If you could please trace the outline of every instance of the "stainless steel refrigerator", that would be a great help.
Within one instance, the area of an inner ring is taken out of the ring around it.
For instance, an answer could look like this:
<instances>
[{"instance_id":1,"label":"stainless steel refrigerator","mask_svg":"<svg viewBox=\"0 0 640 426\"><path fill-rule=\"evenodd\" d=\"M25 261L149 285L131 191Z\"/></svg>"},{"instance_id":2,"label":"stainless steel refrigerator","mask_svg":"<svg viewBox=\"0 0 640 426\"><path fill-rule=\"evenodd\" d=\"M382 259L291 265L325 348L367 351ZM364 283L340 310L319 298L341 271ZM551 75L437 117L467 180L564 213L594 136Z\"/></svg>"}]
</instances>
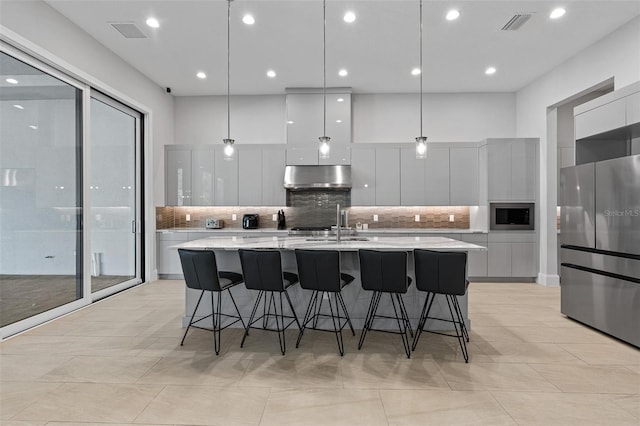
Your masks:
<instances>
[{"instance_id":1,"label":"stainless steel refrigerator","mask_svg":"<svg viewBox=\"0 0 640 426\"><path fill-rule=\"evenodd\" d=\"M563 314L634 345L640 347L640 154L561 169L560 182L561 226L561 310Z\"/></svg>"}]
</instances>

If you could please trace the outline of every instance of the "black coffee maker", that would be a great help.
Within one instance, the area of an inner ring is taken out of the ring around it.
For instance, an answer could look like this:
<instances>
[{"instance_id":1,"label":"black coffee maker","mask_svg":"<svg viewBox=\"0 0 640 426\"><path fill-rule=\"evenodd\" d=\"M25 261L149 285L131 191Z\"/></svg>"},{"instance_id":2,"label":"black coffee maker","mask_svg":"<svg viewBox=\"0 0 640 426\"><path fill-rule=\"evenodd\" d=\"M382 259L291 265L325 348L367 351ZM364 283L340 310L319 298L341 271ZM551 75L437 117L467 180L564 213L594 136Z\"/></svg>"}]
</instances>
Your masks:
<instances>
[{"instance_id":1,"label":"black coffee maker","mask_svg":"<svg viewBox=\"0 0 640 426\"><path fill-rule=\"evenodd\" d=\"M279 210L277 214L277 228L278 230L282 230L286 229L286 221L285 214L283 210Z\"/></svg>"},{"instance_id":2,"label":"black coffee maker","mask_svg":"<svg viewBox=\"0 0 640 426\"><path fill-rule=\"evenodd\" d=\"M259 215L257 214L246 214L243 216L242 225L243 229L257 229L259 226Z\"/></svg>"}]
</instances>

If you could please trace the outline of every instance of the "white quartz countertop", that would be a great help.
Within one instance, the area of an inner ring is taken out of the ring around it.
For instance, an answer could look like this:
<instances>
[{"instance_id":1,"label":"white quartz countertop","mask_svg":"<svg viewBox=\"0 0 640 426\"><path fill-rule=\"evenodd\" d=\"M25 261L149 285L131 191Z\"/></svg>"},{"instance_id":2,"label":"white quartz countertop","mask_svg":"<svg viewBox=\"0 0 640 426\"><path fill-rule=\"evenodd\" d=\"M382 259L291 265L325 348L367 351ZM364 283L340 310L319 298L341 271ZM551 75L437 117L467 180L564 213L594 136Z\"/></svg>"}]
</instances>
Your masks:
<instances>
[{"instance_id":1,"label":"white quartz countertop","mask_svg":"<svg viewBox=\"0 0 640 426\"><path fill-rule=\"evenodd\" d=\"M454 229L432 228L370 228L367 230L357 230L355 234L362 235L385 234L407 234L411 235L420 234L483 234L487 234L487 231L467 229ZM209 232L213 234L231 234L254 233L272 233L288 235L289 229L283 230L279 230L272 228L248 229L249 230L234 228L210 229L192 227L194 228L172 228L156 230L161 233L172 232Z\"/></svg>"},{"instance_id":2,"label":"white quartz countertop","mask_svg":"<svg viewBox=\"0 0 640 426\"><path fill-rule=\"evenodd\" d=\"M445 237L391 237L381 236L361 237L356 240L350 240L348 237L338 243L334 240L294 236L248 237L211 237L182 243L169 247L176 249L180 248L204 250L273 249L291 250L298 249L322 249L344 251L356 251L360 249L389 250L402 250L425 249L444 251L471 251L486 250L486 247Z\"/></svg>"}]
</instances>

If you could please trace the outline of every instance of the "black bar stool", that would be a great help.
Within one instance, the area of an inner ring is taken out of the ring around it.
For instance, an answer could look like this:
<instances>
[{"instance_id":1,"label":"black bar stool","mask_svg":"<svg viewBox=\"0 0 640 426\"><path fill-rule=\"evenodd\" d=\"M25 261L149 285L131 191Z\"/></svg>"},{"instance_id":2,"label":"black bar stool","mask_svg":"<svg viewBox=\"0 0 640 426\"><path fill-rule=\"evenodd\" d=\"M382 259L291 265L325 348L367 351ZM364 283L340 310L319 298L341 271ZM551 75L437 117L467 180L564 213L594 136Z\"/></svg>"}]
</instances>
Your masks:
<instances>
[{"instance_id":1,"label":"black bar stool","mask_svg":"<svg viewBox=\"0 0 640 426\"><path fill-rule=\"evenodd\" d=\"M223 271L218 271L214 251L206 251L178 249L186 286L195 290L201 290L201 293L181 342L182 347L190 327L198 328L213 331L214 335L214 348L217 356L220 350L220 334L222 330L239 321L245 326L230 289L243 281L243 276L238 273ZM202 299L205 291L209 291L211 296L212 314L194 321L195 314ZM230 297L238 316L221 313L221 303L222 295L225 290ZM195 324L210 317L212 318L213 325L212 329L196 326ZM222 316L237 319L222 327ZM214 293L218 293L217 303L214 303Z\"/></svg>"},{"instance_id":2,"label":"black bar stool","mask_svg":"<svg viewBox=\"0 0 640 426\"><path fill-rule=\"evenodd\" d=\"M285 331L294 322L301 327L286 288L298 283L298 276L290 272L282 271L280 251L274 250L252 250L240 249L239 253L245 284L247 289L260 291L255 303L241 343L242 348L246 338L249 334L249 328L260 328L264 330L277 332L281 351L284 356L286 350ZM284 315L282 293L287 299L292 315ZM264 296L263 316L255 318L261 300ZM276 328L268 328L270 317L275 318ZM262 327L252 327L255 322L262 320ZM279 312L275 296L276 292L279 296ZM285 319L292 319L289 323L285 325ZM271 310L273 306L273 314Z\"/></svg>"},{"instance_id":3,"label":"black bar stool","mask_svg":"<svg viewBox=\"0 0 640 426\"><path fill-rule=\"evenodd\" d=\"M367 331L372 330L401 335L404 348L408 358L410 358L410 350L408 332L413 338L413 333L401 294L406 293L411 283L411 279L407 274L407 252L395 252L368 250L360 249L359 258L362 289L374 292L371 301L366 317L358 348L362 347ZM383 293L389 294L395 314L394 317L376 315L377 310ZM400 331L397 332L372 328L374 318L381 318L396 319ZM396 308L396 300L398 305Z\"/></svg>"},{"instance_id":4,"label":"black bar stool","mask_svg":"<svg viewBox=\"0 0 640 426\"><path fill-rule=\"evenodd\" d=\"M465 343L469 341L469 337L457 296L462 296L466 294L469 282L466 278L466 270L467 252L443 252L415 249L414 254L415 276L417 289L428 293L422 310L418 327L412 346L413 351L416 347L420 336L423 331L457 338L459 343L466 363L468 363L468 351ZM429 313L437 294L444 295L451 315L451 319L429 317ZM455 335L424 329L427 319L433 319L453 323L455 331Z\"/></svg>"},{"instance_id":5,"label":"black bar stool","mask_svg":"<svg viewBox=\"0 0 640 426\"><path fill-rule=\"evenodd\" d=\"M342 288L351 283L355 277L340 271L340 255L339 251L319 250L306 250L296 249L295 252L301 288L313 291L302 324L296 345L298 348L306 328L322 331L335 332L340 356L344 355L344 344L342 336L342 329L348 324L354 336L356 336L341 293ZM333 323L333 330L318 328L318 319L321 317L331 318ZM327 293L330 315L320 313L325 294ZM344 317L340 315L340 306L343 312ZM332 303L332 297L335 307L335 312ZM309 322L313 325L308 326Z\"/></svg>"}]
</instances>

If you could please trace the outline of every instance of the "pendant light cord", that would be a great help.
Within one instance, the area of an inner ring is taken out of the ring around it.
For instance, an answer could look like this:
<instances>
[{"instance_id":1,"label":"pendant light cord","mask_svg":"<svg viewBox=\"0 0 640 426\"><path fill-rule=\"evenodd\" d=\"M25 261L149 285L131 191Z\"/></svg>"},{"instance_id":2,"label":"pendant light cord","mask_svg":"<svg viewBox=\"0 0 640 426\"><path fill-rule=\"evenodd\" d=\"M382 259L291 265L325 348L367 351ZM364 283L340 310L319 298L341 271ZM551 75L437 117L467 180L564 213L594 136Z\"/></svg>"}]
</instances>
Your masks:
<instances>
[{"instance_id":1,"label":"pendant light cord","mask_svg":"<svg viewBox=\"0 0 640 426\"><path fill-rule=\"evenodd\" d=\"M326 0L323 0L323 136L326 136Z\"/></svg>"},{"instance_id":2,"label":"pendant light cord","mask_svg":"<svg viewBox=\"0 0 640 426\"><path fill-rule=\"evenodd\" d=\"M231 139L230 136L230 10L231 0L228 0L227 23L227 139Z\"/></svg>"},{"instance_id":3,"label":"pendant light cord","mask_svg":"<svg viewBox=\"0 0 640 426\"><path fill-rule=\"evenodd\" d=\"M423 25L422 0L420 0L420 137L423 137L423 72L424 74L423 65Z\"/></svg>"}]
</instances>

